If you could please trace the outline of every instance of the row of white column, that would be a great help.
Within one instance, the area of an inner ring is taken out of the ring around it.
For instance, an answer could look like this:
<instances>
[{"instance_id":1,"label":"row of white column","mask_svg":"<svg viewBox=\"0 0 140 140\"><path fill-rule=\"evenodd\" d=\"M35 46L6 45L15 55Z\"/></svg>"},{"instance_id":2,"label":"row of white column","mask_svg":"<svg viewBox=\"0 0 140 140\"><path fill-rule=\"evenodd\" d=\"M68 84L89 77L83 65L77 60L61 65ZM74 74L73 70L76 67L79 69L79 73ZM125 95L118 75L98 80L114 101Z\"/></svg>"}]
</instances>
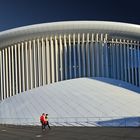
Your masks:
<instances>
[{"instance_id":1,"label":"row of white column","mask_svg":"<svg viewBox=\"0 0 140 140\"><path fill-rule=\"evenodd\" d=\"M110 55L111 73L110 77L116 79L122 80L134 84L132 85L140 86L140 47L139 42L134 41L130 40L113 40L113 38L110 44L111 45L110 50Z\"/></svg>"},{"instance_id":2,"label":"row of white column","mask_svg":"<svg viewBox=\"0 0 140 140\"><path fill-rule=\"evenodd\" d=\"M64 80L81 77L108 77L121 80L126 81L135 85L140 86L140 47L139 42L128 40L108 39L108 34L86 34L72 34L66 35L52 36L44 38L40 38L23 42L17 43L0 50L0 99L2 100L6 98L31 89L44 85Z\"/></svg>"}]
</instances>

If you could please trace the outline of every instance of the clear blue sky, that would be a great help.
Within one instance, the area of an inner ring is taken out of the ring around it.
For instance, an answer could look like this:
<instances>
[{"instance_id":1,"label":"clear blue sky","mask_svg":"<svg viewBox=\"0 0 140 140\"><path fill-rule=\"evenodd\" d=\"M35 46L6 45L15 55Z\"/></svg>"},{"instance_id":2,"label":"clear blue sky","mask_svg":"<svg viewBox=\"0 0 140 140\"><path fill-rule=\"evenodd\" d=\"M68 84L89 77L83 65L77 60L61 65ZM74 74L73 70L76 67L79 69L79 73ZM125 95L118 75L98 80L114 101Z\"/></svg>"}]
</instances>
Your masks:
<instances>
[{"instance_id":1,"label":"clear blue sky","mask_svg":"<svg viewBox=\"0 0 140 140\"><path fill-rule=\"evenodd\" d=\"M108 0L56 0L0 0L0 31L22 26L26 25L42 23L49 22L71 20L99 20L114 21L118 21L132 23L140 24L140 0Z\"/></svg>"}]
</instances>

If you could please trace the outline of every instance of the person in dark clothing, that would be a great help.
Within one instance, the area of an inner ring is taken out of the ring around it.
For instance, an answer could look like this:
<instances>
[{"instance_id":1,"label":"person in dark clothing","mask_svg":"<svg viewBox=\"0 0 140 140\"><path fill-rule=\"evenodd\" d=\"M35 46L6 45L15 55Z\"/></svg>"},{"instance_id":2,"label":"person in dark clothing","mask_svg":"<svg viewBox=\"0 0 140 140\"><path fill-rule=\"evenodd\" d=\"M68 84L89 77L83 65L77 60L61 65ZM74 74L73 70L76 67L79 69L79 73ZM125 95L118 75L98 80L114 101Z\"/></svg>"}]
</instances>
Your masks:
<instances>
[{"instance_id":1,"label":"person in dark clothing","mask_svg":"<svg viewBox=\"0 0 140 140\"><path fill-rule=\"evenodd\" d=\"M51 129L50 124L49 126L48 115L47 113L45 117L46 121L46 127L48 124L48 128Z\"/></svg>"}]
</instances>

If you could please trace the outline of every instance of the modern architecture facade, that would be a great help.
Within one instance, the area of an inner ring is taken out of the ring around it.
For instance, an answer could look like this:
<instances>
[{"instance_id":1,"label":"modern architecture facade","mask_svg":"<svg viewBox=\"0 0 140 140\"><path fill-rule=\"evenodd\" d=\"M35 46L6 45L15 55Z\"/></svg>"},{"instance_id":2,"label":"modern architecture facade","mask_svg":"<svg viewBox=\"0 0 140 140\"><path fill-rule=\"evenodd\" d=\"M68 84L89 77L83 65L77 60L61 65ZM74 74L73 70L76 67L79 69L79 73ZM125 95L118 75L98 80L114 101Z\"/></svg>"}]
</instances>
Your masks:
<instances>
[{"instance_id":1,"label":"modern architecture facade","mask_svg":"<svg viewBox=\"0 0 140 140\"><path fill-rule=\"evenodd\" d=\"M52 83L69 79L85 77L102 77L111 78L124 81L140 87L140 26L138 25L122 23L113 22L95 21L72 21L70 22L61 22L40 24L36 25L32 25L4 31L0 33L0 100L4 99L23 92L37 87Z\"/></svg>"}]
</instances>

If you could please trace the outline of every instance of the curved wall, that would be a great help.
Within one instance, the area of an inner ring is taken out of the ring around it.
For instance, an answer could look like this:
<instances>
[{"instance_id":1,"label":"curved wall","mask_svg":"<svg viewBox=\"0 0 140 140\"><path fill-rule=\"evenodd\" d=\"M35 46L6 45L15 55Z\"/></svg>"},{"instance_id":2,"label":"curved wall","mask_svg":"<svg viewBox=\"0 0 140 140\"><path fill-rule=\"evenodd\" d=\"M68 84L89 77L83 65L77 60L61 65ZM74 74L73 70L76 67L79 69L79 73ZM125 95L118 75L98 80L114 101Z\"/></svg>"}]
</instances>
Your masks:
<instances>
[{"instance_id":1,"label":"curved wall","mask_svg":"<svg viewBox=\"0 0 140 140\"><path fill-rule=\"evenodd\" d=\"M17 38L13 38L11 42L4 46L4 40L0 45L0 96L1 101L6 98L31 89L44 85L60 81L74 78L85 77L105 77L112 78L128 82L134 84L132 85L140 86L140 46L138 38L138 33L135 41L134 37L130 37L130 32L129 37L123 33L118 36L110 31L102 34L100 28L97 30L82 32L77 33L77 30L66 31L58 34L56 33L47 33L47 31L41 35L33 35L28 38L28 34L23 32L23 39L21 34L19 41L17 41L18 35L17 31ZM2 40L4 33L0 33L0 39ZM5 30L5 35L8 33ZM31 31L34 33L34 30ZM104 24L103 22L100 23Z\"/></svg>"}]
</instances>

